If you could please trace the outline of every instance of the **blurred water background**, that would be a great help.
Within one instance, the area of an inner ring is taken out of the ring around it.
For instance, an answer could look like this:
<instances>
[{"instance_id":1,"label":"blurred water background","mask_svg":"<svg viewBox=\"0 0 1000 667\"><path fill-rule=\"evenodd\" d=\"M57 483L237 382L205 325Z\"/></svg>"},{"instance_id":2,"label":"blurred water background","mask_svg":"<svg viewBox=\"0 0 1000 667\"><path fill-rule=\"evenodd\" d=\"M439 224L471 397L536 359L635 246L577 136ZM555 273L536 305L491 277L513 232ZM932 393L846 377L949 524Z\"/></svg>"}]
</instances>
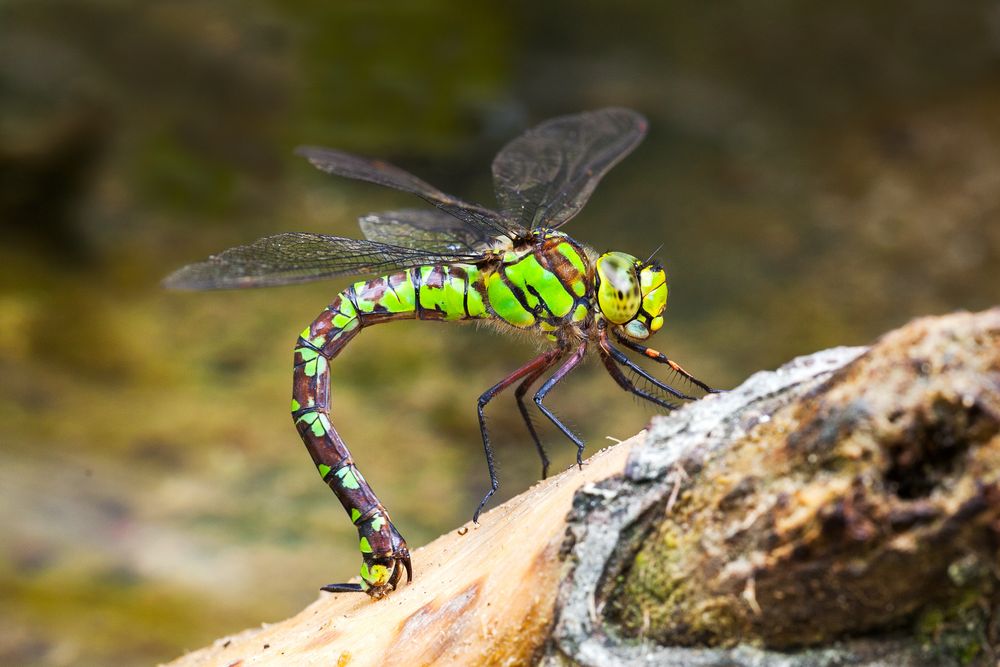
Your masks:
<instances>
[{"instance_id":1,"label":"blurred water background","mask_svg":"<svg viewBox=\"0 0 1000 667\"><path fill-rule=\"evenodd\" d=\"M254 292L164 294L157 282L174 267L269 233L294 230L356 235L358 214L418 203L402 195L323 176L290 153L297 143L324 144L391 160L451 193L492 205L489 160L505 141L546 117L609 105L635 107L652 121L648 141L608 176L568 231L599 250L620 249L644 258L659 245L672 282L667 324L654 343L715 386L731 387L751 373L827 346L862 344L917 315L987 307L1000 301L1000 7L996 0L816 3L511 2L507 3L226 0L146 3L123 0L7 0L0 5L0 493L0 663L65 665L150 664L249 625L281 619L315 598L318 585L354 576L359 564L355 531L313 469L288 416L292 346L298 333L348 280ZM333 365L333 419L408 540L415 547L467 520L488 483L473 407L480 392L531 355L533 346L480 328L406 322L366 330ZM650 415L592 364L551 395L550 404L597 448L642 429ZM505 499L529 487L539 465L510 396L490 406ZM545 424L541 427L558 471L571 464L574 448Z\"/></svg>"}]
</instances>

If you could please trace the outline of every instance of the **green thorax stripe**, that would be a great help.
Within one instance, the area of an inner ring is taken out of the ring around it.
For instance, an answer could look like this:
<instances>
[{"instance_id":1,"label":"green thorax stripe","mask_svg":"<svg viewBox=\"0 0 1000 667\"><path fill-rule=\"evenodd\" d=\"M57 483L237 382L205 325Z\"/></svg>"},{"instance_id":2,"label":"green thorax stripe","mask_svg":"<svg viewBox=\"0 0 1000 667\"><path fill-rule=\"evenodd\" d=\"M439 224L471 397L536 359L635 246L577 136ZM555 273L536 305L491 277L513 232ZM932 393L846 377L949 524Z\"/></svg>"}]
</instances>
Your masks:
<instances>
[{"instance_id":1,"label":"green thorax stripe","mask_svg":"<svg viewBox=\"0 0 1000 667\"><path fill-rule=\"evenodd\" d=\"M556 275L541 265L536 254L532 253L523 258L515 264L503 268L511 285L520 289L525 295L529 305L535 307L539 304L554 317L561 318L570 312L574 304L574 298L561 283Z\"/></svg>"},{"instance_id":2,"label":"green thorax stripe","mask_svg":"<svg viewBox=\"0 0 1000 667\"><path fill-rule=\"evenodd\" d=\"M539 318L544 320L561 319L571 312L576 304L576 298L555 273L546 268L539 259L540 250L534 250L525 254L507 253L502 266L488 278L487 291L491 306L498 317L519 328L528 328L536 325Z\"/></svg>"}]
</instances>

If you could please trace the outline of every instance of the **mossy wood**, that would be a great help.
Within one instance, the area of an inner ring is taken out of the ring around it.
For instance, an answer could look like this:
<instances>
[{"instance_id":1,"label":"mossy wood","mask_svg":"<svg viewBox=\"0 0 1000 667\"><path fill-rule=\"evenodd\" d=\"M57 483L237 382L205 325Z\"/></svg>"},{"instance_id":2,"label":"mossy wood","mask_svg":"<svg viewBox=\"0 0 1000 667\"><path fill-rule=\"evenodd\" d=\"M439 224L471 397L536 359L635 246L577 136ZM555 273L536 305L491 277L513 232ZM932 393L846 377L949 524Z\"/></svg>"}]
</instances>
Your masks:
<instances>
[{"instance_id":1,"label":"mossy wood","mask_svg":"<svg viewBox=\"0 0 1000 667\"><path fill-rule=\"evenodd\" d=\"M593 456L582 471L568 470L484 516L480 527L451 532L413 554L425 576L378 605L350 595L325 596L292 619L226 639L176 661L177 665L287 664L360 665L484 664L681 665L996 665L1000 505L1000 308L985 312L921 319L884 337L870 348L837 348L798 359L775 372L758 373L734 391L695 403L665 418L656 418L648 434Z\"/></svg>"}]
</instances>

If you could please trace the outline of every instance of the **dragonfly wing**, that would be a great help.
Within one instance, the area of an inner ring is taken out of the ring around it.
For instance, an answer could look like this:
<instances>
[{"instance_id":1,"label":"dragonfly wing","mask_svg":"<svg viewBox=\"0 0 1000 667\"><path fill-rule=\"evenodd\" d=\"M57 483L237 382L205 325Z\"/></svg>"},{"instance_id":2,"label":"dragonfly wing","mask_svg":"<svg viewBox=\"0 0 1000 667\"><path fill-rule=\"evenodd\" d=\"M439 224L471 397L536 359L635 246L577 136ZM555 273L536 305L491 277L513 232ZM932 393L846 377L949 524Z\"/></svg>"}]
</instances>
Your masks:
<instances>
[{"instance_id":1,"label":"dragonfly wing","mask_svg":"<svg viewBox=\"0 0 1000 667\"><path fill-rule=\"evenodd\" d=\"M406 209L402 210L372 213L359 218L359 225L366 238L381 243L438 253L483 253L495 236L486 234L483 229L469 225L439 210L429 209Z\"/></svg>"},{"instance_id":2,"label":"dragonfly wing","mask_svg":"<svg viewBox=\"0 0 1000 667\"><path fill-rule=\"evenodd\" d=\"M608 108L550 119L508 143L497 155L492 166L494 184L502 215L529 229L542 226L557 228L569 220L579 212L604 174L635 148L644 137L647 127L646 119L636 112L621 108Z\"/></svg>"},{"instance_id":3,"label":"dragonfly wing","mask_svg":"<svg viewBox=\"0 0 1000 667\"><path fill-rule=\"evenodd\" d=\"M524 230L503 220L498 213L484 207L458 199L441 191L406 171L385 162L366 158L331 149L307 146L296 148L296 154L306 158L317 168L328 173L373 183L416 195L450 215L462 221L482 234L492 237L502 235L512 238L524 235Z\"/></svg>"},{"instance_id":4,"label":"dragonfly wing","mask_svg":"<svg viewBox=\"0 0 1000 667\"><path fill-rule=\"evenodd\" d=\"M481 254L437 253L376 242L311 233L285 233L262 238L248 245L231 248L204 261L183 267L165 279L163 285L169 289L194 290L227 289L284 285L318 280L341 275L388 272L425 264L460 261L473 261L481 259Z\"/></svg>"}]
</instances>

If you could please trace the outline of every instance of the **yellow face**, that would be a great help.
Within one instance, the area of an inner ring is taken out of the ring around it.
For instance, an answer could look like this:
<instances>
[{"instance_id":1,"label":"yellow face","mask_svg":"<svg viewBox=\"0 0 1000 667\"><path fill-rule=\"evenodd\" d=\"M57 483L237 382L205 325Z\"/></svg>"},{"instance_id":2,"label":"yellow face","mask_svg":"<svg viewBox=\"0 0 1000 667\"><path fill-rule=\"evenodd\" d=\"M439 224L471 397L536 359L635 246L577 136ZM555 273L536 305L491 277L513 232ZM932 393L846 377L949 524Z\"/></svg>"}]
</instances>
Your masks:
<instances>
[{"instance_id":1,"label":"yellow face","mask_svg":"<svg viewBox=\"0 0 1000 667\"><path fill-rule=\"evenodd\" d=\"M644 339L661 328L663 324L662 314L665 308L668 292L665 273L660 266L645 264L633 256L619 252L610 252L601 256L596 263L597 277L597 302L602 313L609 322L621 326L621 330L631 338Z\"/></svg>"}]
</instances>

